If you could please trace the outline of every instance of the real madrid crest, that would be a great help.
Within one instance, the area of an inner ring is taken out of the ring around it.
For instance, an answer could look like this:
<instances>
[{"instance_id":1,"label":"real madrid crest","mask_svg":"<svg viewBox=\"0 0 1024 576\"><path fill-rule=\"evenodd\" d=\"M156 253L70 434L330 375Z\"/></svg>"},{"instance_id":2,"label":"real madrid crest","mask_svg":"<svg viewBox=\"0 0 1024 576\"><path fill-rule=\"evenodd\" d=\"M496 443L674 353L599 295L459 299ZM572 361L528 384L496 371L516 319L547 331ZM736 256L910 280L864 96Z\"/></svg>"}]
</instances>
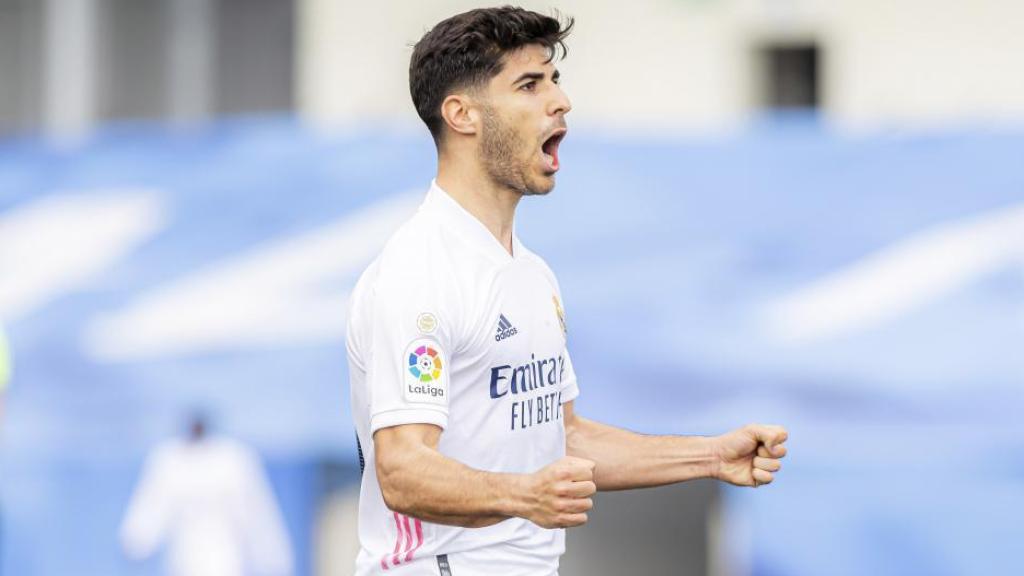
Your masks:
<instances>
[{"instance_id":1,"label":"real madrid crest","mask_svg":"<svg viewBox=\"0 0 1024 576\"><path fill-rule=\"evenodd\" d=\"M555 309L556 314L559 320L564 335L567 335L567 327L565 319L565 313L561 305L557 295L553 295L553 301Z\"/></svg>"}]
</instances>

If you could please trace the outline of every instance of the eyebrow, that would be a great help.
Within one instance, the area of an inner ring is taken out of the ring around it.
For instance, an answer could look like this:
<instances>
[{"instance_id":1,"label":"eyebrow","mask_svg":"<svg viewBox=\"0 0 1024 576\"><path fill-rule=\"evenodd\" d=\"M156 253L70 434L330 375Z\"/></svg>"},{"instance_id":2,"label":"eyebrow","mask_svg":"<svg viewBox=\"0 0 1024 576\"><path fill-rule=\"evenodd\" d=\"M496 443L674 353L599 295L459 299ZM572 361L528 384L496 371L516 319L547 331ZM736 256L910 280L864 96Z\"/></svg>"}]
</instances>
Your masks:
<instances>
[{"instance_id":1,"label":"eyebrow","mask_svg":"<svg viewBox=\"0 0 1024 576\"><path fill-rule=\"evenodd\" d=\"M512 85L516 85L525 80L542 80L545 76L545 74L541 72L526 72L521 75L513 81ZM560 72L556 69L552 75L552 80L557 81L560 77Z\"/></svg>"}]
</instances>

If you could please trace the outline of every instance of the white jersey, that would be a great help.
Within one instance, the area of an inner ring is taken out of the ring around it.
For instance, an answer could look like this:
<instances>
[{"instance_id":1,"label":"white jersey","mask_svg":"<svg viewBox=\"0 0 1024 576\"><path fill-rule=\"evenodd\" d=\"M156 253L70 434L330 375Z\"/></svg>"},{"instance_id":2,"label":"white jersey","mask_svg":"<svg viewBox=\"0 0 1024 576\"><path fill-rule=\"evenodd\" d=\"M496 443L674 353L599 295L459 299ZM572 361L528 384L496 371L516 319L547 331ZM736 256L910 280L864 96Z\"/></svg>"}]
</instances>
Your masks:
<instances>
[{"instance_id":1,"label":"white jersey","mask_svg":"<svg viewBox=\"0 0 1024 576\"><path fill-rule=\"evenodd\" d=\"M293 573L291 544L280 512L258 455L246 446L230 439L213 437L197 441L173 440L162 443L149 456L121 527L121 540L126 553L133 558L145 558L152 555L163 543L167 545L167 573L176 576L240 576L251 574L285 576Z\"/></svg>"},{"instance_id":2,"label":"white jersey","mask_svg":"<svg viewBox=\"0 0 1024 576\"><path fill-rule=\"evenodd\" d=\"M362 275L353 293L347 338L353 417L366 462L360 495L358 575L375 574L464 576L556 574L564 545L564 529L544 529L522 518L513 518L488 527L472 529L433 524L390 511L385 505L375 472L373 434L380 428L413 423L430 423L442 428L439 452L473 468L490 472L531 473L565 456L565 436L561 405L574 399L579 393L566 346L565 320L556 279L543 260L522 246L515 234L511 256L482 224L434 183L417 213L395 233L379 256Z\"/></svg>"}]
</instances>

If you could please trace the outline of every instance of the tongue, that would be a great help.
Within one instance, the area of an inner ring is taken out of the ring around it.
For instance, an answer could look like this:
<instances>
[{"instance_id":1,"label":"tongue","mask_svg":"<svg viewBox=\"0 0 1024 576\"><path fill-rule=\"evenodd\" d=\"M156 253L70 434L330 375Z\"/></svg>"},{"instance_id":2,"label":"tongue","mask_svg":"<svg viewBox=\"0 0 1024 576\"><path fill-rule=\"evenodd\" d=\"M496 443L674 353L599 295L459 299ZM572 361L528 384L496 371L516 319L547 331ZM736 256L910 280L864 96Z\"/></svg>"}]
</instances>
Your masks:
<instances>
[{"instance_id":1,"label":"tongue","mask_svg":"<svg viewBox=\"0 0 1024 576\"><path fill-rule=\"evenodd\" d=\"M558 159L558 142L551 140L543 144L542 152L546 160L548 160L551 170L557 170L559 162Z\"/></svg>"}]
</instances>

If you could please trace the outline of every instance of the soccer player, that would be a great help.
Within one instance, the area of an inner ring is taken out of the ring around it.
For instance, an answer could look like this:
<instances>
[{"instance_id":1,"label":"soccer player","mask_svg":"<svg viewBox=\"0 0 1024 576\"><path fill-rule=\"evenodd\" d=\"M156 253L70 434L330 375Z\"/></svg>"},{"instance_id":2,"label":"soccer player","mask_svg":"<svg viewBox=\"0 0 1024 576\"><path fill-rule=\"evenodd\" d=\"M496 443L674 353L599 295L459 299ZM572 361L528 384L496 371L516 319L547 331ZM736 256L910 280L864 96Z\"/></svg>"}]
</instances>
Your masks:
<instances>
[{"instance_id":1,"label":"soccer player","mask_svg":"<svg viewBox=\"0 0 1024 576\"><path fill-rule=\"evenodd\" d=\"M449 575L556 575L566 528L585 524L594 492L665 485L700 478L716 478L742 487L770 483L785 453L786 430L778 426L749 425L718 437L645 436L586 419L573 409L579 388L566 346L566 318L558 282L544 261L521 243L513 228L515 209L524 196L544 195L553 190L570 101L560 87L555 61L573 24L516 7L472 10L440 22L415 45L410 64L410 89L416 110L433 135L438 155L437 174L421 207L394 235L359 280L353 294L347 337L353 416L367 463L361 485L357 574Z\"/></svg>"},{"instance_id":2,"label":"soccer player","mask_svg":"<svg viewBox=\"0 0 1024 576\"><path fill-rule=\"evenodd\" d=\"M241 576L252 574L271 576L289 576L293 574L292 550L284 522L259 457L250 447L227 437L209 434L206 417L201 413L194 413L190 420L187 437L170 439L157 444L148 457L120 528L120 541L125 552L131 559L147 559L164 546L165 573L171 576Z\"/></svg>"},{"instance_id":3,"label":"soccer player","mask_svg":"<svg viewBox=\"0 0 1024 576\"><path fill-rule=\"evenodd\" d=\"M2 441L4 422L5 396L9 382L11 378L11 363L9 350L2 324L0 324L0 443ZM0 497L0 558L3 558L4 546L4 536L3 529L4 523L2 502L2 497ZM3 574L3 569L0 565L0 574Z\"/></svg>"}]
</instances>

